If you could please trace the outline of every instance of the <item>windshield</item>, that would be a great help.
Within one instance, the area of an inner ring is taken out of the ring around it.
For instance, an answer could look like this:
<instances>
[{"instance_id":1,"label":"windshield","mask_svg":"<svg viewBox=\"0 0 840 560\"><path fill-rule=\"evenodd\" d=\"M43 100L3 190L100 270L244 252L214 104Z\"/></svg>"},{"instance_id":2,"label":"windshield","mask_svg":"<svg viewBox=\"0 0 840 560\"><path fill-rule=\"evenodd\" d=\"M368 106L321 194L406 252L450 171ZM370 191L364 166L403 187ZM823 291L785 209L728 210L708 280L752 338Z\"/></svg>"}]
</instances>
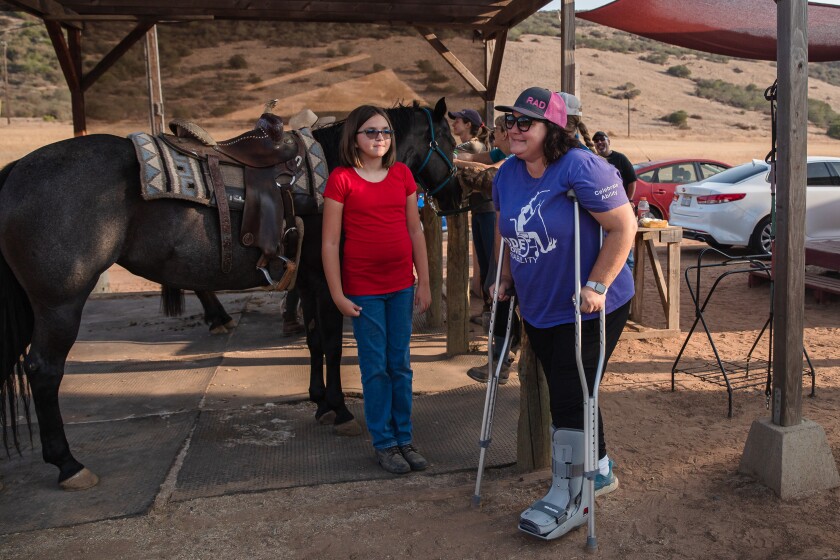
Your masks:
<instances>
[{"instance_id":1,"label":"windshield","mask_svg":"<svg viewBox=\"0 0 840 560\"><path fill-rule=\"evenodd\" d=\"M769 169L769 165L762 163L756 164L752 163L743 164L721 172L707 179L706 181L715 183L726 184L735 184L761 173L766 173Z\"/></svg>"}]
</instances>

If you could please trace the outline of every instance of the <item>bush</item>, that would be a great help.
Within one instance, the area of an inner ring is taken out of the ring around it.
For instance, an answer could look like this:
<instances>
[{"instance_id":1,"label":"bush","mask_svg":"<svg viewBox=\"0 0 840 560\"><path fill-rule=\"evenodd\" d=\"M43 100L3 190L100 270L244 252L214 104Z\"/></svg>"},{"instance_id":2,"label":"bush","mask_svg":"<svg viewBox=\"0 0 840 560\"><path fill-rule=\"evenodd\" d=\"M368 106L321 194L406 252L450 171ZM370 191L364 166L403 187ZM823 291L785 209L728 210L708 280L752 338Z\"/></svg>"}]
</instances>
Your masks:
<instances>
[{"instance_id":1,"label":"bush","mask_svg":"<svg viewBox=\"0 0 840 560\"><path fill-rule=\"evenodd\" d=\"M417 69L425 73L430 73L435 71L434 65L429 60L425 59L421 59L416 62Z\"/></svg>"},{"instance_id":2,"label":"bush","mask_svg":"<svg viewBox=\"0 0 840 560\"><path fill-rule=\"evenodd\" d=\"M769 110L769 103L764 99L763 90L752 83L744 87L717 79L715 80L696 80L695 95L738 108L750 110L765 111Z\"/></svg>"},{"instance_id":3,"label":"bush","mask_svg":"<svg viewBox=\"0 0 840 560\"><path fill-rule=\"evenodd\" d=\"M823 101L812 99L808 99L808 120L818 126L823 127L836 122L840 118L840 114L836 113L829 104Z\"/></svg>"},{"instance_id":4,"label":"bush","mask_svg":"<svg viewBox=\"0 0 840 560\"><path fill-rule=\"evenodd\" d=\"M678 65L670 67L667 71L667 74L677 77L682 78L686 78L690 76L691 72L689 68L684 65Z\"/></svg>"},{"instance_id":5,"label":"bush","mask_svg":"<svg viewBox=\"0 0 840 560\"><path fill-rule=\"evenodd\" d=\"M374 63L372 68L373 72L379 72L385 70L386 68L385 66L379 63Z\"/></svg>"},{"instance_id":6,"label":"bush","mask_svg":"<svg viewBox=\"0 0 840 560\"><path fill-rule=\"evenodd\" d=\"M688 128L687 121L688 117L688 113L683 110L678 110L662 118L662 120L667 122L676 127L683 129Z\"/></svg>"},{"instance_id":7,"label":"bush","mask_svg":"<svg viewBox=\"0 0 840 560\"><path fill-rule=\"evenodd\" d=\"M231 69L238 70L244 69L248 68L248 63L244 56L239 54L237 54L230 57L228 61L228 65Z\"/></svg>"},{"instance_id":8,"label":"bush","mask_svg":"<svg viewBox=\"0 0 840 560\"><path fill-rule=\"evenodd\" d=\"M650 54L644 55L640 57L640 60L655 64L663 65L667 62L669 57L667 53L656 52Z\"/></svg>"},{"instance_id":9,"label":"bush","mask_svg":"<svg viewBox=\"0 0 840 560\"><path fill-rule=\"evenodd\" d=\"M830 125L827 131L827 135L832 138L840 140L840 122Z\"/></svg>"}]
</instances>

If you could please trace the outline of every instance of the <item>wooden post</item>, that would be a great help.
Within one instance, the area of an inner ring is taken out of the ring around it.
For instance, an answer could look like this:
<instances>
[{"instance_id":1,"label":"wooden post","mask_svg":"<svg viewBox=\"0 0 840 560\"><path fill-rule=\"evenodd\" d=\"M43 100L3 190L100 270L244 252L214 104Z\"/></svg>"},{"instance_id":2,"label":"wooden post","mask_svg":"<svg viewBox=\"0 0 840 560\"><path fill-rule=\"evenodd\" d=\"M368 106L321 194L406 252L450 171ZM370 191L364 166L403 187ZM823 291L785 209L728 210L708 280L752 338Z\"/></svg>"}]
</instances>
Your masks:
<instances>
[{"instance_id":1,"label":"wooden post","mask_svg":"<svg viewBox=\"0 0 840 560\"><path fill-rule=\"evenodd\" d=\"M6 113L7 124L10 125L11 114L10 99L7 62L7 42L5 39L1 41L3 49L3 65L4 87L4 93L6 108Z\"/></svg>"},{"instance_id":2,"label":"wooden post","mask_svg":"<svg viewBox=\"0 0 840 560\"><path fill-rule=\"evenodd\" d=\"M576 94L575 41L575 33L576 29L574 12L575 8L574 0L562 0L561 13L561 26L562 30L561 55L562 59L561 74L561 85L562 91L572 94Z\"/></svg>"},{"instance_id":3,"label":"wooden post","mask_svg":"<svg viewBox=\"0 0 840 560\"><path fill-rule=\"evenodd\" d=\"M517 439L517 469L522 472L531 471L549 466L551 458L551 421L547 383L541 367L533 351L523 327L521 336L522 340L518 369L520 384L520 408Z\"/></svg>"},{"instance_id":4,"label":"wooden post","mask_svg":"<svg viewBox=\"0 0 840 560\"><path fill-rule=\"evenodd\" d=\"M777 0L778 110L777 114L778 146L777 175L777 229L775 260L780 265L775 268L773 371L773 423L785 427L799 425L802 421L801 398L802 394L804 301L804 243L807 166L807 112L808 76L807 6L806 0Z\"/></svg>"},{"instance_id":5,"label":"wooden post","mask_svg":"<svg viewBox=\"0 0 840 560\"><path fill-rule=\"evenodd\" d=\"M447 355L451 356L468 352L468 331L469 309L468 291L469 275L469 262L470 254L468 249L469 241L468 214L462 213L453 215L447 217L448 230L447 235L447 271L446 275L447 315Z\"/></svg>"},{"instance_id":6,"label":"wooden post","mask_svg":"<svg viewBox=\"0 0 840 560\"><path fill-rule=\"evenodd\" d=\"M156 25L150 28L146 33L145 38L145 57L147 76L147 81L149 96L149 107L150 129L153 135L161 134L164 130L164 116L158 42Z\"/></svg>"},{"instance_id":7,"label":"wooden post","mask_svg":"<svg viewBox=\"0 0 840 560\"><path fill-rule=\"evenodd\" d=\"M423 226L428 255L429 267L430 289L432 296L431 304L426 314L426 323L427 327L437 328L443 325L442 301L443 291L443 266L441 220L433 210L429 204L425 204L420 213Z\"/></svg>"}]
</instances>

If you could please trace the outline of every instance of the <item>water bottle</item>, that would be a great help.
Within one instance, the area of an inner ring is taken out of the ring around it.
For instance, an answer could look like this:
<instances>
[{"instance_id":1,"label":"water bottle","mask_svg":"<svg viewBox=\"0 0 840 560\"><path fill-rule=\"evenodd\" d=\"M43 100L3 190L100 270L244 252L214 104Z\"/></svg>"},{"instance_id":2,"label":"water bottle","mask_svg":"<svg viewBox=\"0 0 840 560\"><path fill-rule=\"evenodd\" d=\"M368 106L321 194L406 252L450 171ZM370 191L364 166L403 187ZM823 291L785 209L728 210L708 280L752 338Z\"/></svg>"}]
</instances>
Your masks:
<instances>
[{"instance_id":1,"label":"water bottle","mask_svg":"<svg viewBox=\"0 0 840 560\"><path fill-rule=\"evenodd\" d=\"M649 218L654 218L650 211L650 207L646 197L641 197L638 204L637 211L637 215L638 219Z\"/></svg>"}]
</instances>

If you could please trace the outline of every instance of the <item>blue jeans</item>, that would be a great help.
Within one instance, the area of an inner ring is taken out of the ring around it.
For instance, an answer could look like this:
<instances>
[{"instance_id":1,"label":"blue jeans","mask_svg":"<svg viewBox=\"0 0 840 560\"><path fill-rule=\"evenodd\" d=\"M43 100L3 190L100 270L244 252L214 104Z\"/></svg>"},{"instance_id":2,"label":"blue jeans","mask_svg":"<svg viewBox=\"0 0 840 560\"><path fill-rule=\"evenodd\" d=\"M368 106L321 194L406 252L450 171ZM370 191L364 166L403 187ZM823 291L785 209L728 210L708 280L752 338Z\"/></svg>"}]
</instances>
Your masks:
<instances>
[{"instance_id":1,"label":"blue jeans","mask_svg":"<svg viewBox=\"0 0 840 560\"><path fill-rule=\"evenodd\" d=\"M354 335L357 343L363 390L365 419L375 449L381 449L412 443L411 411L412 407L412 372L410 364L410 350L414 296L414 287L381 295L347 297L362 308L360 316L352 318Z\"/></svg>"},{"instance_id":2,"label":"blue jeans","mask_svg":"<svg viewBox=\"0 0 840 560\"><path fill-rule=\"evenodd\" d=\"M494 253L494 239L496 223L496 217L495 212L472 213L472 227L473 243L479 265L479 275L485 295L495 280L488 277L493 269L496 256Z\"/></svg>"}]
</instances>

